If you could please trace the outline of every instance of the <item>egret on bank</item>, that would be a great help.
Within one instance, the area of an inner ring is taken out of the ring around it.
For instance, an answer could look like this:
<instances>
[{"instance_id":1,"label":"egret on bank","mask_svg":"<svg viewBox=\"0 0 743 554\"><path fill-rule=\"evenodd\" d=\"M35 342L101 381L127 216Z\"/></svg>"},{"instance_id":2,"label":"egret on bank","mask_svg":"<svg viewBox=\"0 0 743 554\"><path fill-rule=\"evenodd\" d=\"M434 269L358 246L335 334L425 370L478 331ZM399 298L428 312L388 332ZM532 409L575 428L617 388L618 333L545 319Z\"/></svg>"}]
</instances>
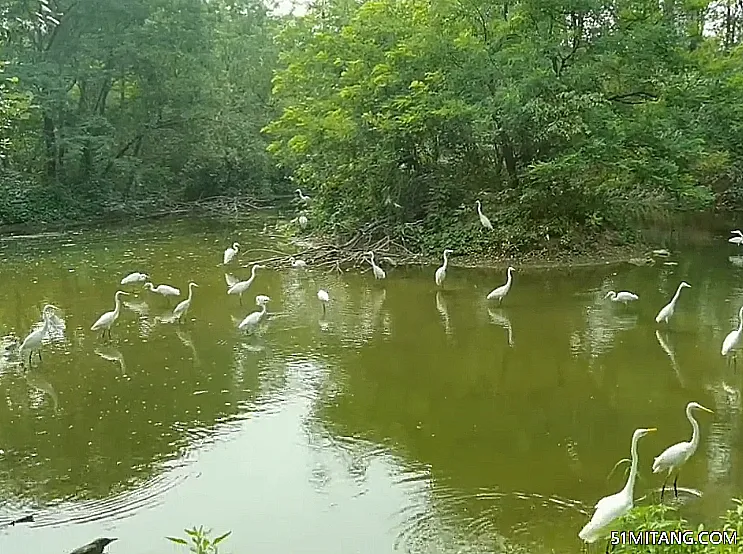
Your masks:
<instances>
[{"instance_id":1,"label":"egret on bank","mask_svg":"<svg viewBox=\"0 0 743 554\"><path fill-rule=\"evenodd\" d=\"M446 277L446 272L448 265L448 254L452 254L454 250L448 249L444 249L443 256L444 260L443 265L436 270L435 275L435 282L437 286L442 286Z\"/></svg>"},{"instance_id":2,"label":"egret on bank","mask_svg":"<svg viewBox=\"0 0 743 554\"><path fill-rule=\"evenodd\" d=\"M104 338L107 329L109 333L109 339L111 336L111 328L120 315L120 307L121 303L120 296L125 295L129 295L129 293L122 291L117 291L115 294L115 310L107 312L100 316L92 326L90 331L95 331L102 330L101 338Z\"/></svg>"},{"instance_id":3,"label":"egret on bank","mask_svg":"<svg viewBox=\"0 0 743 554\"><path fill-rule=\"evenodd\" d=\"M232 295L236 294L239 295L240 305L242 305L242 301L241 298L242 294L248 290L252 284L256 276L256 271L259 269L265 269L265 266L257 264L253 264L251 271L251 277L247 280L238 282L228 288L227 294Z\"/></svg>"},{"instance_id":4,"label":"egret on bank","mask_svg":"<svg viewBox=\"0 0 743 554\"><path fill-rule=\"evenodd\" d=\"M128 275L121 280L120 284L123 285L144 282L149 278L147 274L138 272L135 272Z\"/></svg>"},{"instance_id":5,"label":"egret on bank","mask_svg":"<svg viewBox=\"0 0 743 554\"><path fill-rule=\"evenodd\" d=\"M22 343L19 350L22 359L23 357L23 353L27 351L29 352L29 367L31 367L31 360L33 352L37 351L40 361L42 360L41 353L41 348L43 340L49 330L51 323L52 310L58 309L57 307L47 303L42 310L42 316L44 323L42 327L29 333Z\"/></svg>"},{"instance_id":6,"label":"egret on bank","mask_svg":"<svg viewBox=\"0 0 743 554\"><path fill-rule=\"evenodd\" d=\"M182 301L177 305L173 311L173 317L180 322L182 317L185 316L191 305L193 291L193 287L198 287L197 283L191 282L189 284L189 293L187 299Z\"/></svg>"},{"instance_id":7,"label":"egret on bank","mask_svg":"<svg viewBox=\"0 0 743 554\"><path fill-rule=\"evenodd\" d=\"M328 292L323 289L319 289L317 293L317 297L320 301L322 303L323 309L323 313L327 312L326 311L326 306L330 299Z\"/></svg>"},{"instance_id":8,"label":"egret on bank","mask_svg":"<svg viewBox=\"0 0 743 554\"><path fill-rule=\"evenodd\" d=\"M305 229L308 224L308 218L304 215L300 215L298 219L299 226L303 229Z\"/></svg>"},{"instance_id":9,"label":"egret on bank","mask_svg":"<svg viewBox=\"0 0 743 554\"><path fill-rule=\"evenodd\" d=\"M386 275L385 271L375 263L374 259L374 255L373 251L369 251L368 253L370 257L370 262L372 267L373 273L376 279L385 279Z\"/></svg>"},{"instance_id":10,"label":"egret on bank","mask_svg":"<svg viewBox=\"0 0 743 554\"><path fill-rule=\"evenodd\" d=\"M239 243L234 242L232 246L227 248L224 252L223 259L223 265L226 265L232 261L237 255L240 247Z\"/></svg>"},{"instance_id":11,"label":"egret on bank","mask_svg":"<svg viewBox=\"0 0 743 554\"><path fill-rule=\"evenodd\" d=\"M735 244L739 245L743 245L743 232L740 230L732 230L731 233L734 234L739 235L728 239L729 242Z\"/></svg>"},{"instance_id":12,"label":"egret on bank","mask_svg":"<svg viewBox=\"0 0 743 554\"><path fill-rule=\"evenodd\" d=\"M608 291L604 298L610 298L612 302L620 302L626 305L630 302L636 301L640 298L636 294L626 291L614 292L616 291Z\"/></svg>"},{"instance_id":13,"label":"egret on bank","mask_svg":"<svg viewBox=\"0 0 743 554\"><path fill-rule=\"evenodd\" d=\"M484 215L481 208L481 204L480 200L476 200L476 205L479 218L481 225L491 231L493 230L493 226L488 217Z\"/></svg>"},{"instance_id":14,"label":"egret on bank","mask_svg":"<svg viewBox=\"0 0 743 554\"><path fill-rule=\"evenodd\" d=\"M303 260L299 259L295 259L294 257L290 257L289 262L290 260L291 267L297 269L303 269L307 267L307 263Z\"/></svg>"},{"instance_id":15,"label":"egret on bank","mask_svg":"<svg viewBox=\"0 0 743 554\"><path fill-rule=\"evenodd\" d=\"M512 283L512 272L516 270L509 266L507 270L507 280L505 284L495 289L488 294L486 298L489 300L497 299L499 304L501 303L510 290Z\"/></svg>"},{"instance_id":16,"label":"egret on bank","mask_svg":"<svg viewBox=\"0 0 743 554\"><path fill-rule=\"evenodd\" d=\"M151 282L146 282L144 287L154 293L159 294L166 298L179 296L181 294L180 290L174 287L165 284L161 284L156 287L155 288Z\"/></svg>"},{"instance_id":17,"label":"egret on bank","mask_svg":"<svg viewBox=\"0 0 743 554\"><path fill-rule=\"evenodd\" d=\"M721 352L722 356L725 356L737 347L740 342L741 336L743 332L743 305L739 311L738 318L739 316L739 324L738 328L730 332L725 338L723 342ZM734 354L732 358L736 358Z\"/></svg>"},{"instance_id":18,"label":"egret on bank","mask_svg":"<svg viewBox=\"0 0 743 554\"><path fill-rule=\"evenodd\" d=\"M675 307L680 295L682 289L686 287L691 288L691 285L690 285L684 281L682 281L679 286L671 301L667 305L662 308L658 314L655 319L656 323L660 323L662 322L668 324L670 319L673 315L675 311Z\"/></svg>"},{"instance_id":19,"label":"egret on bank","mask_svg":"<svg viewBox=\"0 0 743 554\"><path fill-rule=\"evenodd\" d=\"M698 423L692 414L692 410L697 409L710 413L714 413L713 411L695 402L689 402L686 408L686 415L692 426L693 432L691 440L687 442L681 442L671 446L654 459L652 469L654 473L659 473L663 471L668 471L664 480L661 493L661 501L662 501L667 481L674 470L676 471L676 476L673 483L675 496L678 497L677 486L677 482L680 469L696 451L700 440L700 433Z\"/></svg>"},{"instance_id":20,"label":"egret on bank","mask_svg":"<svg viewBox=\"0 0 743 554\"><path fill-rule=\"evenodd\" d=\"M248 315L239 323L238 328L241 330L248 328L252 328L259 324L265 315L266 313L266 305L270 300L269 296L262 295L258 295L255 300L257 305L261 307L261 310L253 312Z\"/></svg>"},{"instance_id":21,"label":"egret on bank","mask_svg":"<svg viewBox=\"0 0 743 554\"><path fill-rule=\"evenodd\" d=\"M304 203L308 203L309 202L311 197L307 196L302 193L301 189L298 188L294 191L298 193L300 201Z\"/></svg>"},{"instance_id":22,"label":"egret on bank","mask_svg":"<svg viewBox=\"0 0 743 554\"><path fill-rule=\"evenodd\" d=\"M587 543L594 543L608 533L608 528L613 522L627 513L633 506L633 494L635 482L637 475L638 463L637 444L640 438L657 430L654 428L639 428L633 434L631 448L631 455L632 461L630 473L625 486L620 492L600 499L595 506L595 511L590 521L583 527L578 536Z\"/></svg>"}]
</instances>

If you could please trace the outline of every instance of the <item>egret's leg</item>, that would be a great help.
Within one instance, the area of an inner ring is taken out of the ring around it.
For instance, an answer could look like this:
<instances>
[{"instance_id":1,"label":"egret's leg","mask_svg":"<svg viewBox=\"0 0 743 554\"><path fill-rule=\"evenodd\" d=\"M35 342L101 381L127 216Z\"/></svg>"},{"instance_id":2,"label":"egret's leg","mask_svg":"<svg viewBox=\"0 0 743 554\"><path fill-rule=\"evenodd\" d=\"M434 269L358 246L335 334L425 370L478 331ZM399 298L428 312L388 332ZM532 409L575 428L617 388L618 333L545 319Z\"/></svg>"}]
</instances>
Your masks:
<instances>
[{"instance_id":1,"label":"egret's leg","mask_svg":"<svg viewBox=\"0 0 743 554\"><path fill-rule=\"evenodd\" d=\"M610 550L609 546L611 541L609 540L607 540L605 551L605 554L609 554Z\"/></svg>"},{"instance_id":2,"label":"egret's leg","mask_svg":"<svg viewBox=\"0 0 743 554\"><path fill-rule=\"evenodd\" d=\"M662 502L666 485L669 478L674 468L670 468L664 480L661 493L660 500Z\"/></svg>"},{"instance_id":3,"label":"egret's leg","mask_svg":"<svg viewBox=\"0 0 743 554\"><path fill-rule=\"evenodd\" d=\"M676 474L673 485L674 485L674 489L675 497L678 498L677 483L678 477L680 472L679 470Z\"/></svg>"},{"instance_id":4,"label":"egret's leg","mask_svg":"<svg viewBox=\"0 0 743 554\"><path fill-rule=\"evenodd\" d=\"M326 307L325 303L322 304L323 310L323 314L327 313L326 312Z\"/></svg>"},{"instance_id":5,"label":"egret's leg","mask_svg":"<svg viewBox=\"0 0 743 554\"><path fill-rule=\"evenodd\" d=\"M41 348L39 348L39 350L37 352L40 362L42 359L41 352Z\"/></svg>"},{"instance_id":6,"label":"egret's leg","mask_svg":"<svg viewBox=\"0 0 743 554\"><path fill-rule=\"evenodd\" d=\"M32 362L32 357L33 351L30 351L29 356L28 364L30 369L32 365L31 360Z\"/></svg>"},{"instance_id":7,"label":"egret's leg","mask_svg":"<svg viewBox=\"0 0 743 554\"><path fill-rule=\"evenodd\" d=\"M239 295L239 302L242 307L242 297L240 293Z\"/></svg>"}]
</instances>

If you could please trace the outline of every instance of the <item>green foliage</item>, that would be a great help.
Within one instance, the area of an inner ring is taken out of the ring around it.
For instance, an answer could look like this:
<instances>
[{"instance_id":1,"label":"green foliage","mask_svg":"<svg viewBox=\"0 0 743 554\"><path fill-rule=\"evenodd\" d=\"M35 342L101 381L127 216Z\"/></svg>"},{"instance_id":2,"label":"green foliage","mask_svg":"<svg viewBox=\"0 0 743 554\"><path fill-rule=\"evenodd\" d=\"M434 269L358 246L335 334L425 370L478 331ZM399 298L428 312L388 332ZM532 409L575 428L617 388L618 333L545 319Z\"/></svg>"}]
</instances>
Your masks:
<instances>
[{"instance_id":1,"label":"green foliage","mask_svg":"<svg viewBox=\"0 0 743 554\"><path fill-rule=\"evenodd\" d=\"M218 545L226 539L232 533L230 531L212 539L210 529L204 529L201 525L197 528L185 529L186 538L174 537L165 537L172 542L189 547L189 552L196 554L219 554Z\"/></svg>"}]
</instances>

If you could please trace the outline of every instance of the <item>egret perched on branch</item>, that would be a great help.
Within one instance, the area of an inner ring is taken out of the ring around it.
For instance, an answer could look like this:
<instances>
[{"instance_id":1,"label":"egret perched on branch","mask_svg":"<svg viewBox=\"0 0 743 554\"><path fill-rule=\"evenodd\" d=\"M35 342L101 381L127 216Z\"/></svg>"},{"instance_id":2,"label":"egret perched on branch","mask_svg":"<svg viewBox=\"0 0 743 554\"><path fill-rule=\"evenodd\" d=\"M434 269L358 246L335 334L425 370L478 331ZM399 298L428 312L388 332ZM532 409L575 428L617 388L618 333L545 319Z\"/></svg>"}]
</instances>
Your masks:
<instances>
[{"instance_id":1,"label":"egret perched on branch","mask_svg":"<svg viewBox=\"0 0 743 554\"><path fill-rule=\"evenodd\" d=\"M238 253L240 244L235 241L232 246L227 248L224 252L223 259L223 265L226 265L232 261Z\"/></svg>"},{"instance_id":2,"label":"egret perched on branch","mask_svg":"<svg viewBox=\"0 0 743 554\"><path fill-rule=\"evenodd\" d=\"M493 230L493 226L487 216L484 215L481 208L481 204L480 200L477 200L476 203L477 210L481 225L491 231Z\"/></svg>"},{"instance_id":3,"label":"egret perched on branch","mask_svg":"<svg viewBox=\"0 0 743 554\"><path fill-rule=\"evenodd\" d=\"M660 311L656 317L655 322L659 323L663 322L667 324L674 313L676 303L678 300L682 289L686 287L691 288L691 285L690 285L684 281L682 281L679 286L671 301L664 307Z\"/></svg>"},{"instance_id":4,"label":"egret perched on branch","mask_svg":"<svg viewBox=\"0 0 743 554\"><path fill-rule=\"evenodd\" d=\"M248 328L253 328L262 320L266 313L266 304L270 301L270 297L263 295L258 295L255 300L257 305L261 307L261 311L256 311L251 313L247 316L239 323L238 328L242 330Z\"/></svg>"},{"instance_id":5,"label":"egret perched on branch","mask_svg":"<svg viewBox=\"0 0 743 554\"><path fill-rule=\"evenodd\" d=\"M301 189L298 188L294 191L298 193L300 201L304 203L308 203L310 200L310 196L307 196L302 193Z\"/></svg>"},{"instance_id":6,"label":"egret perched on branch","mask_svg":"<svg viewBox=\"0 0 743 554\"><path fill-rule=\"evenodd\" d=\"M673 471L676 470L676 476L674 482L674 492L676 497L678 497L677 486L678 475L681 467L693 455L697 448L700 440L700 436L699 426L692 414L692 410L697 409L710 413L714 413L713 411L695 402L689 402L686 408L686 415L692 426L693 430L691 441L678 443L668 448L655 458L652 468L654 473L659 473L663 471L668 471L664 480L661 495L661 501L662 501L667 481Z\"/></svg>"},{"instance_id":7,"label":"egret perched on branch","mask_svg":"<svg viewBox=\"0 0 743 554\"><path fill-rule=\"evenodd\" d=\"M102 330L101 338L104 338L106 330L108 330L110 339L111 333L111 328L120 315L120 305L121 303L120 296L125 295L129 295L129 293L122 291L117 291L115 294L115 310L107 312L100 316L92 326L90 331L95 331Z\"/></svg>"},{"instance_id":8,"label":"egret perched on branch","mask_svg":"<svg viewBox=\"0 0 743 554\"><path fill-rule=\"evenodd\" d=\"M298 221L299 224L302 229L305 229L308 224L308 218L304 215L303 214L299 216Z\"/></svg>"},{"instance_id":9,"label":"egret perched on branch","mask_svg":"<svg viewBox=\"0 0 743 554\"><path fill-rule=\"evenodd\" d=\"M622 291L618 292L612 291L608 291L604 298L610 298L614 302L620 302L626 305L630 302L635 301L639 299L638 295L627 291Z\"/></svg>"},{"instance_id":10,"label":"egret perched on branch","mask_svg":"<svg viewBox=\"0 0 743 554\"><path fill-rule=\"evenodd\" d=\"M385 271L375 263L374 259L374 255L373 251L369 251L368 253L370 257L370 262L372 267L373 273L376 279L385 279L386 275Z\"/></svg>"},{"instance_id":11,"label":"egret perched on branch","mask_svg":"<svg viewBox=\"0 0 743 554\"><path fill-rule=\"evenodd\" d=\"M323 313L327 312L326 311L326 306L330 299L328 292L323 289L320 289L317 293L317 297L320 301L322 303L323 309Z\"/></svg>"},{"instance_id":12,"label":"egret perched on branch","mask_svg":"<svg viewBox=\"0 0 743 554\"><path fill-rule=\"evenodd\" d=\"M151 282L146 282L144 286L146 288L152 292L159 294L166 298L171 297L179 296L182 292L180 290L174 287L165 284L161 284L156 287L155 288Z\"/></svg>"},{"instance_id":13,"label":"egret perched on branch","mask_svg":"<svg viewBox=\"0 0 743 554\"><path fill-rule=\"evenodd\" d=\"M307 267L307 263L303 260L299 259L295 259L294 257L290 257L289 262L290 260L291 267L297 269L303 269Z\"/></svg>"},{"instance_id":14,"label":"egret perched on branch","mask_svg":"<svg viewBox=\"0 0 743 554\"><path fill-rule=\"evenodd\" d=\"M508 293L511 287L512 283L512 273L515 269L509 266L507 270L507 280L505 284L495 289L488 294L486 298L489 300L497 299L499 305Z\"/></svg>"},{"instance_id":15,"label":"egret perched on branch","mask_svg":"<svg viewBox=\"0 0 743 554\"><path fill-rule=\"evenodd\" d=\"M739 316L739 324L738 328L730 332L725 338L722 345L721 354L725 356L738 346L743 330L743 305L739 311L738 318Z\"/></svg>"},{"instance_id":16,"label":"egret perched on branch","mask_svg":"<svg viewBox=\"0 0 743 554\"><path fill-rule=\"evenodd\" d=\"M436 270L435 275L435 282L437 286L442 286L444 281L446 277L446 272L448 265L448 254L452 254L454 250L448 249L444 249L443 256L444 260L443 265Z\"/></svg>"},{"instance_id":17,"label":"egret perched on branch","mask_svg":"<svg viewBox=\"0 0 743 554\"><path fill-rule=\"evenodd\" d=\"M257 269L265 269L265 266L257 264L253 264L251 271L251 276L248 280L244 281L240 281L236 283L228 288L227 294L232 295L236 294L239 295L240 305L242 304L241 298L242 294L248 290L252 284L256 276Z\"/></svg>"},{"instance_id":18,"label":"egret perched on branch","mask_svg":"<svg viewBox=\"0 0 743 554\"><path fill-rule=\"evenodd\" d=\"M633 494L638 464L637 443L641 437L657 430L653 428L639 428L633 434L631 448L631 455L632 461L630 473L625 486L620 492L600 499L595 506L595 511L591 519L578 534L579 538L588 543L593 543L607 534L610 524L627 513L633 506Z\"/></svg>"},{"instance_id":19,"label":"egret perched on branch","mask_svg":"<svg viewBox=\"0 0 743 554\"><path fill-rule=\"evenodd\" d=\"M191 305L193 291L193 287L198 287L197 283L191 282L189 284L189 293L187 299L182 301L177 305L173 311L173 317L180 322L181 318L185 316Z\"/></svg>"},{"instance_id":20,"label":"egret perched on branch","mask_svg":"<svg viewBox=\"0 0 743 554\"><path fill-rule=\"evenodd\" d=\"M136 272L128 275L121 280L120 284L123 285L144 282L149 278L147 274L143 273Z\"/></svg>"},{"instance_id":21,"label":"egret perched on branch","mask_svg":"<svg viewBox=\"0 0 743 554\"><path fill-rule=\"evenodd\" d=\"M50 304L46 304L42 310L42 316L44 323L42 327L31 332L24 340L21 345L20 350L21 357L23 357L23 353L27 351L29 352L29 368L31 365L31 359L33 351L37 351L40 361L42 360L41 353L41 348L42 342L48 331L51 325L51 318L55 314L51 311L59 308Z\"/></svg>"}]
</instances>

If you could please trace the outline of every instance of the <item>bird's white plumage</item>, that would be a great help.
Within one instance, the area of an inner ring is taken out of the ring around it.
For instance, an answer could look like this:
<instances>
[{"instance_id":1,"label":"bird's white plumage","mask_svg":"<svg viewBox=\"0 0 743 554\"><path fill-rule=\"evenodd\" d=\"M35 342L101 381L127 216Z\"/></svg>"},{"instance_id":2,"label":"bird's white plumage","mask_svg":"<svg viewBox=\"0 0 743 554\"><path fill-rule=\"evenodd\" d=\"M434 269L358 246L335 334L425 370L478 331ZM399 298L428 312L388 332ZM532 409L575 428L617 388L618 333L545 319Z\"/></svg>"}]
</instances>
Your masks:
<instances>
[{"instance_id":1,"label":"bird's white plumage","mask_svg":"<svg viewBox=\"0 0 743 554\"><path fill-rule=\"evenodd\" d=\"M182 301L175 307L173 311L173 315L175 319L179 319L186 314L190 307L192 299L193 291L193 287L198 287L197 283L191 282L189 284L189 293L188 298Z\"/></svg>"},{"instance_id":2,"label":"bird's white plumage","mask_svg":"<svg viewBox=\"0 0 743 554\"><path fill-rule=\"evenodd\" d=\"M448 255L454 252L450 249L444 249L443 256L444 260L443 265L436 270L435 275L435 282L437 286L442 286L443 283L446 277L446 272L448 265Z\"/></svg>"},{"instance_id":3,"label":"bird's white plumage","mask_svg":"<svg viewBox=\"0 0 743 554\"><path fill-rule=\"evenodd\" d=\"M307 263L303 260L299 259L295 259L294 257L290 257L290 263L292 268L299 269L305 268L307 267Z\"/></svg>"},{"instance_id":4,"label":"bird's white plumage","mask_svg":"<svg viewBox=\"0 0 743 554\"><path fill-rule=\"evenodd\" d=\"M493 226L488 217L484 215L481 208L481 204L480 200L477 200L476 203L477 210L481 225L489 230L493 231Z\"/></svg>"},{"instance_id":5,"label":"bird's white plumage","mask_svg":"<svg viewBox=\"0 0 743 554\"><path fill-rule=\"evenodd\" d=\"M255 279L257 270L266 268L264 265L254 264L251 269L251 277L244 281L239 281L228 288L227 294L232 295L236 294L240 296L249 289Z\"/></svg>"},{"instance_id":6,"label":"bird's white plumage","mask_svg":"<svg viewBox=\"0 0 743 554\"><path fill-rule=\"evenodd\" d=\"M682 442L672 445L655 458L652 467L653 473L659 473L667 470L670 474L674 469L678 470L693 455L699 445L700 435L699 426L691 411L697 409L710 413L714 412L696 402L689 402L686 407L686 415L692 426L693 431L691 440Z\"/></svg>"},{"instance_id":7,"label":"bird's white plumage","mask_svg":"<svg viewBox=\"0 0 743 554\"><path fill-rule=\"evenodd\" d=\"M637 301L639 298L639 296L633 293L626 291L614 292L616 291L608 291L604 298L610 298L614 302L620 302L626 304L633 301Z\"/></svg>"},{"instance_id":8,"label":"bird's white plumage","mask_svg":"<svg viewBox=\"0 0 743 554\"><path fill-rule=\"evenodd\" d=\"M321 302L325 303L329 302L330 298L328 292L323 289L319 289L317 293L317 297Z\"/></svg>"},{"instance_id":9,"label":"bird's white plumage","mask_svg":"<svg viewBox=\"0 0 743 554\"><path fill-rule=\"evenodd\" d=\"M662 308L658 314L655 319L656 323L668 323L670 319L673 315L675 311L675 306L677 302L680 295L682 289L686 287L691 288L691 285L685 282L681 282L674 295L671 301L667 305Z\"/></svg>"},{"instance_id":10,"label":"bird's white plumage","mask_svg":"<svg viewBox=\"0 0 743 554\"><path fill-rule=\"evenodd\" d=\"M51 317L53 314L52 310L59 309L49 303L43 307L42 312L43 326L29 333L23 341L19 350L22 356L25 351L32 352L39 349L51 325Z\"/></svg>"},{"instance_id":11,"label":"bird's white plumage","mask_svg":"<svg viewBox=\"0 0 743 554\"><path fill-rule=\"evenodd\" d=\"M309 202L311 197L303 194L301 190L301 189L298 188L294 191L297 192L300 200L301 201L305 203Z\"/></svg>"},{"instance_id":12,"label":"bird's white plumage","mask_svg":"<svg viewBox=\"0 0 743 554\"><path fill-rule=\"evenodd\" d=\"M135 283L144 282L149 278L147 274L138 272L135 272L128 275L121 280L120 284L123 285Z\"/></svg>"},{"instance_id":13,"label":"bird's white plumage","mask_svg":"<svg viewBox=\"0 0 743 554\"><path fill-rule=\"evenodd\" d=\"M255 300L257 305L261 306L261 310L250 313L239 323L238 328L242 330L254 327L262 320L266 313L266 305L270 300L269 296L262 295L258 295Z\"/></svg>"},{"instance_id":14,"label":"bird's white plumage","mask_svg":"<svg viewBox=\"0 0 743 554\"><path fill-rule=\"evenodd\" d=\"M374 253L371 251L368 253L370 257L370 262L372 267L373 273L376 279L386 279L386 274L383 269L376 264L374 260Z\"/></svg>"},{"instance_id":15,"label":"bird's white plumage","mask_svg":"<svg viewBox=\"0 0 743 554\"><path fill-rule=\"evenodd\" d=\"M495 289L488 294L486 298L489 300L497 299L500 303L510 290L512 283L512 273L515 269L509 266L507 270L507 280L505 284Z\"/></svg>"},{"instance_id":16,"label":"bird's white plumage","mask_svg":"<svg viewBox=\"0 0 743 554\"><path fill-rule=\"evenodd\" d=\"M300 215L298 219L298 222L300 226L302 229L306 228L306 227L308 223L308 218L304 215Z\"/></svg>"},{"instance_id":17,"label":"bird's white plumage","mask_svg":"<svg viewBox=\"0 0 743 554\"><path fill-rule=\"evenodd\" d=\"M223 265L226 265L232 261L237 255L239 251L239 243L234 242L232 246L227 248L224 252L223 259Z\"/></svg>"},{"instance_id":18,"label":"bird's white plumage","mask_svg":"<svg viewBox=\"0 0 743 554\"><path fill-rule=\"evenodd\" d=\"M91 331L94 331L110 329L119 316L121 303L120 296L130 294L123 291L117 291L114 298L115 304L115 309L105 313L100 316L91 327Z\"/></svg>"},{"instance_id":19,"label":"bird's white plumage","mask_svg":"<svg viewBox=\"0 0 743 554\"><path fill-rule=\"evenodd\" d=\"M174 287L165 284L161 284L156 287L155 288L151 282L148 282L143 286L154 293L159 294L165 297L172 296L178 296L182 293L180 290Z\"/></svg>"},{"instance_id":20,"label":"bird's white plumage","mask_svg":"<svg viewBox=\"0 0 743 554\"><path fill-rule=\"evenodd\" d=\"M739 311L738 317L739 321L739 326L728 334L724 339L721 350L721 355L726 356L731 351L738 346L743 332L743 305Z\"/></svg>"}]
</instances>

